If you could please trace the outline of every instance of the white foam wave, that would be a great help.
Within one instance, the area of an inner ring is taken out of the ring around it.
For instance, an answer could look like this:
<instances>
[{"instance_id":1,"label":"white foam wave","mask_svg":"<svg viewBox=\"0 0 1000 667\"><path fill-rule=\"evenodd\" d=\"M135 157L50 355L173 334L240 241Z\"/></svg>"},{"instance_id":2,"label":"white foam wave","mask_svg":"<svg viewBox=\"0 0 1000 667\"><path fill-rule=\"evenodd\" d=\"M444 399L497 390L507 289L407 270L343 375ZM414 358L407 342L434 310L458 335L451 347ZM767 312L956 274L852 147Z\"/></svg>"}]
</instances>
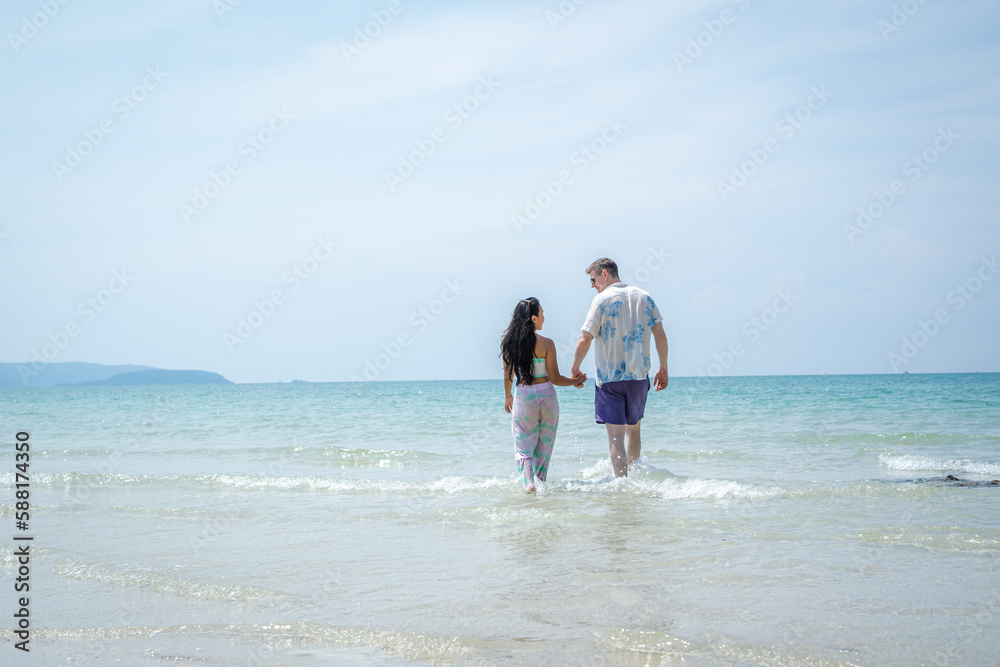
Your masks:
<instances>
[{"instance_id":1,"label":"white foam wave","mask_svg":"<svg viewBox=\"0 0 1000 667\"><path fill-rule=\"evenodd\" d=\"M210 482L241 489L265 489L272 490L305 489L315 491L420 493L437 492L452 494L466 491L491 489L509 485L509 480L498 478L448 477L428 482L413 482L389 480L352 479L319 477L261 477L241 475L219 475L211 475Z\"/></svg>"},{"instance_id":2,"label":"white foam wave","mask_svg":"<svg viewBox=\"0 0 1000 667\"><path fill-rule=\"evenodd\" d=\"M156 508L122 505L118 505L107 508L110 511L126 515L155 517L171 519L195 519L199 518L207 520L218 518L245 518L253 516L252 512L244 511L237 511L232 508L224 510L211 510L196 508Z\"/></svg>"},{"instance_id":3,"label":"white foam wave","mask_svg":"<svg viewBox=\"0 0 1000 667\"><path fill-rule=\"evenodd\" d=\"M5 567L17 564L16 547L4 545L0 544L0 565ZM30 548L30 556L36 562L42 555L52 551L52 549L32 544ZM20 543L18 546L25 543Z\"/></svg>"},{"instance_id":4,"label":"white foam wave","mask_svg":"<svg viewBox=\"0 0 1000 667\"><path fill-rule=\"evenodd\" d=\"M857 534L857 539L866 542L905 545L932 550L959 551L978 553L995 553L1000 547L1000 538L981 535L977 532L959 527L947 526L906 526L901 528L863 531Z\"/></svg>"},{"instance_id":5,"label":"white foam wave","mask_svg":"<svg viewBox=\"0 0 1000 667\"><path fill-rule=\"evenodd\" d=\"M902 455L884 451L879 457L879 461L891 470L906 471L952 471L987 476L1000 475L1000 463L993 463L973 460L945 459L940 459L922 456Z\"/></svg>"},{"instance_id":6,"label":"white foam wave","mask_svg":"<svg viewBox=\"0 0 1000 667\"><path fill-rule=\"evenodd\" d=\"M661 632L634 630L623 628L614 630L595 633L605 641L619 649L654 654L683 654L692 653L705 649L704 646Z\"/></svg>"},{"instance_id":7,"label":"white foam wave","mask_svg":"<svg viewBox=\"0 0 1000 667\"><path fill-rule=\"evenodd\" d=\"M649 463L645 455L642 455L636 463L629 469L629 475L634 478L647 479L654 479L674 478L678 477L666 469L657 467ZM581 474L586 478L604 478L613 475L614 471L609 457L606 457L601 459L593 465L583 470Z\"/></svg>"},{"instance_id":8,"label":"white foam wave","mask_svg":"<svg viewBox=\"0 0 1000 667\"><path fill-rule=\"evenodd\" d=\"M446 477L438 480L420 481L357 479L320 476L265 476L230 474L172 475L144 475L57 473L37 476L35 481L41 485L94 487L115 486L148 486L188 484L199 486L218 486L244 491L295 491L370 494L447 495L471 492L497 492L504 494L520 488L515 477ZM615 479L609 459L605 459L581 472L583 479L553 480L539 486L541 495L561 491L654 497L673 499L756 498L773 496L782 493L781 489L760 487L735 481L677 477L667 470L640 461L631 471L628 478ZM167 516L182 516L184 512L170 509L160 510L116 506L114 510L129 513L157 513Z\"/></svg>"},{"instance_id":9,"label":"white foam wave","mask_svg":"<svg viewBox=\"0 0 1000 667\"><path fill-rule=\"evenodd\" d=\"M151 588L159 592L197 599L220 600L247 600L280 594L276 592L250 586L194 582L163 574L149 569L132 566L109 567L101 564L91 563L82 563L69 558L63 558L53 570L59 576L75 580L92 581L124 587L138 586Z\"/></svg>"},{"instance_id":10,"label":"white foam wave","mask_svg":"<svg viewBox=\"0 0 1000 667\"><path fill-rule=\"evenodd\" d=\"M150 637L165 634L177 636L203 637L212 634L249 640L281 641L284 645L305 646L317 644L335 647L380 647L390 654L411 660L439 664L463 659L471 652L467 642L458 637L376 628L335 627L303 621L257 625L240 624L220 625L205 625L189 624L164 627L140 626L83 628L77 629L40 629L36 631L39 637L54 640L87 641Z\"/></svg>"},{"instance_id":11,"label":"white foam wave","mask_svg":"<svg viewBox=\"0 0 1000 667\"><path fill-rule=\"evenodd\" d=\"M439 492L448 494L505 487L510 483L510 479L494 477L450 477L424 482L340 478L321 476L267 476L232 474L156 475L136 475L112 473L103 474L73 473L36 474L31 481L40 486L90 487L147 486L187 484L201 486L220 486L243 490L290 490L377 493L383 492L398 493L418 493Z\"/></svg>"},{"instance_id":12,"label":"white foam wave","mask_svg":"<svg viewBox=\"0 0 1000 667\"><path fill-rule=\"evenodd\" d=\"M616 478L610 476L596 480L571 480L565 482L563 488L570 492L594 494L625 495L648 497L657 497L669 500L728 499L752 499L774 497L784 493L780 488L764 488L729 480L718 480L695 478L673 478L660 481L646 480L628 477Z\"/></svg>"},{"instance_id":13,"label":"white foam wave","mask_svg":"<svg viewBox=\"0 0 1000 667\"><path fill-rule=\"evenodd\" d=\"M680 477L663 468L658 468L648 463L644 456L630 470L627 478L616 478L609 458L604 458L581 472L584 480L572 480L565 482L564 488L572 492L617 494L664 498L670 500L697 499L751 499L777 496L785 492L777 487L760 487L730 480L707 479L691 477Z\"/></svg>"}]
</instances>

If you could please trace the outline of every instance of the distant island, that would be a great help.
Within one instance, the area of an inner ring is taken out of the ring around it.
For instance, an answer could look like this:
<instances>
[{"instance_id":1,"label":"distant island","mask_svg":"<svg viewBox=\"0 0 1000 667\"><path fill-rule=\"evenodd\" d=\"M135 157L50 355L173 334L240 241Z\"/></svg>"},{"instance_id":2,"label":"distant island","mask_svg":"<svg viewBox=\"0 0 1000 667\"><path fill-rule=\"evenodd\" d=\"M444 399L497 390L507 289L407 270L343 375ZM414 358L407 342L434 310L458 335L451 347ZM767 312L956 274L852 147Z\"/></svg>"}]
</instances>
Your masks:
<instances>
[{"instance_id":1,"label":"distant island","mask_svg":"<svg viewBox=\"0 0 1000 667\"><path fill-rule=\"evenodd\" d=\"M231 384L231 382L218 373L199 370L169 370L137 365L109 365L78 362L51 363L43 365L26 362L21 364L11 363L0 363L0 387L94 386L117 386L202 384Z\"/></svg>"},{"instance_id":2,"label":"distant island","mask_svg":"<svg viewBox=\"0 0 1000 667\"><path fill-rule=\"evenodd\" d=\"M81 383L83 385L121 386L126 385L162 385L185 384L232 384L220 374L197 370L173 370L151 369L117 374L105 380L98 380Z\"/></svg>"}]
</instances>

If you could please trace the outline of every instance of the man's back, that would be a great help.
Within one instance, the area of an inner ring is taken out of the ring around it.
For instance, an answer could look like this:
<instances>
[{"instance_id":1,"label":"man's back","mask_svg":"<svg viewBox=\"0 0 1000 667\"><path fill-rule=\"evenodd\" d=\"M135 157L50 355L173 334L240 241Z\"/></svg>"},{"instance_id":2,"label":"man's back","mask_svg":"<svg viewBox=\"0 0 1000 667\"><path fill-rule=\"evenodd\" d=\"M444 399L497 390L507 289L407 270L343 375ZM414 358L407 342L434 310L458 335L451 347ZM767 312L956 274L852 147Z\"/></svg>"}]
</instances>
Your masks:
<instances>
[{"instance_id":1,"label":"man's back","mask_svg":"<svg viewBox=\"0 0 1000 667\"><path fill-rule=\"evenodd\" d=\"M619 282L611 285L594 297L583 328L595 338L596 374L597 384L627 380L641 380L646 378L651 366L650 351L651 328L662 321L658 308L649 294L640 288Z\"/></svg>"}]
</instances>

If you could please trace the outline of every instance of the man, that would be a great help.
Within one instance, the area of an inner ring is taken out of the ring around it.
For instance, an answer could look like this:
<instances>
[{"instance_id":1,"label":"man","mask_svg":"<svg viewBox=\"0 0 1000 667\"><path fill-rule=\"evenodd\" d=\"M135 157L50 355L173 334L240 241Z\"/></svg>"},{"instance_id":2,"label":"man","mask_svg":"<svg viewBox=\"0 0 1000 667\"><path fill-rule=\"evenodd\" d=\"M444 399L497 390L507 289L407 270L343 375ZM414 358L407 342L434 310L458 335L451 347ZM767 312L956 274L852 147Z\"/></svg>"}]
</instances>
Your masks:
<instances>
[{"instance_id":1,"label":"man","mask_svg":"<svg viewBox=\"0 0 1000 667\"><path fill-rule=\"evenodd\" d=\"M659 364L653 382L658 392L668 385L667 357L668 347L659 310L648 293L638 287L627 285L619 279L617 263L607 258L600 258L586 269L591 284L598 292L591 304L576 347L571 376L576 377L581 374L580 367L595 339L596 375L595 413L597 423L606 425L609 441L610 456L616 477L627 476L628 468L639 458L641 451L640 425L650 385L648 374L650 370L650 338L654 338Z\"/></svg>"}]
</instances>

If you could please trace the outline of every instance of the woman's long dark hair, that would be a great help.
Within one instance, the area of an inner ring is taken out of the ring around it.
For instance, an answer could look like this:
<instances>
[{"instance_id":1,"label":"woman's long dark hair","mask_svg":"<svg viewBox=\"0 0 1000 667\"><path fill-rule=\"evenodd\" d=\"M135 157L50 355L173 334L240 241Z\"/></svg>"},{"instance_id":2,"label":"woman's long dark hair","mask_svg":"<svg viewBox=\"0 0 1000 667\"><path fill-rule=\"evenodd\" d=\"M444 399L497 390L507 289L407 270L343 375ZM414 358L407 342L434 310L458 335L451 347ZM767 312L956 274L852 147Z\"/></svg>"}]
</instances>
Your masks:
<instances>
[{"instance_id":1,"label":"woman's long dark hair","mask_svg":"<svg viewBox=\"0 0 1000 667\"><path fill-rule=\"evenodd\" d=\"M531 317L540 313L540 304L537 298L529 297L518 302L515 308L509 325L504 334L501 344L501 356L505 369L512 369L516 379L516 384L529 384L532 378L532 366L536 341L535 327Z\"/></svg>"}]
</instances>

